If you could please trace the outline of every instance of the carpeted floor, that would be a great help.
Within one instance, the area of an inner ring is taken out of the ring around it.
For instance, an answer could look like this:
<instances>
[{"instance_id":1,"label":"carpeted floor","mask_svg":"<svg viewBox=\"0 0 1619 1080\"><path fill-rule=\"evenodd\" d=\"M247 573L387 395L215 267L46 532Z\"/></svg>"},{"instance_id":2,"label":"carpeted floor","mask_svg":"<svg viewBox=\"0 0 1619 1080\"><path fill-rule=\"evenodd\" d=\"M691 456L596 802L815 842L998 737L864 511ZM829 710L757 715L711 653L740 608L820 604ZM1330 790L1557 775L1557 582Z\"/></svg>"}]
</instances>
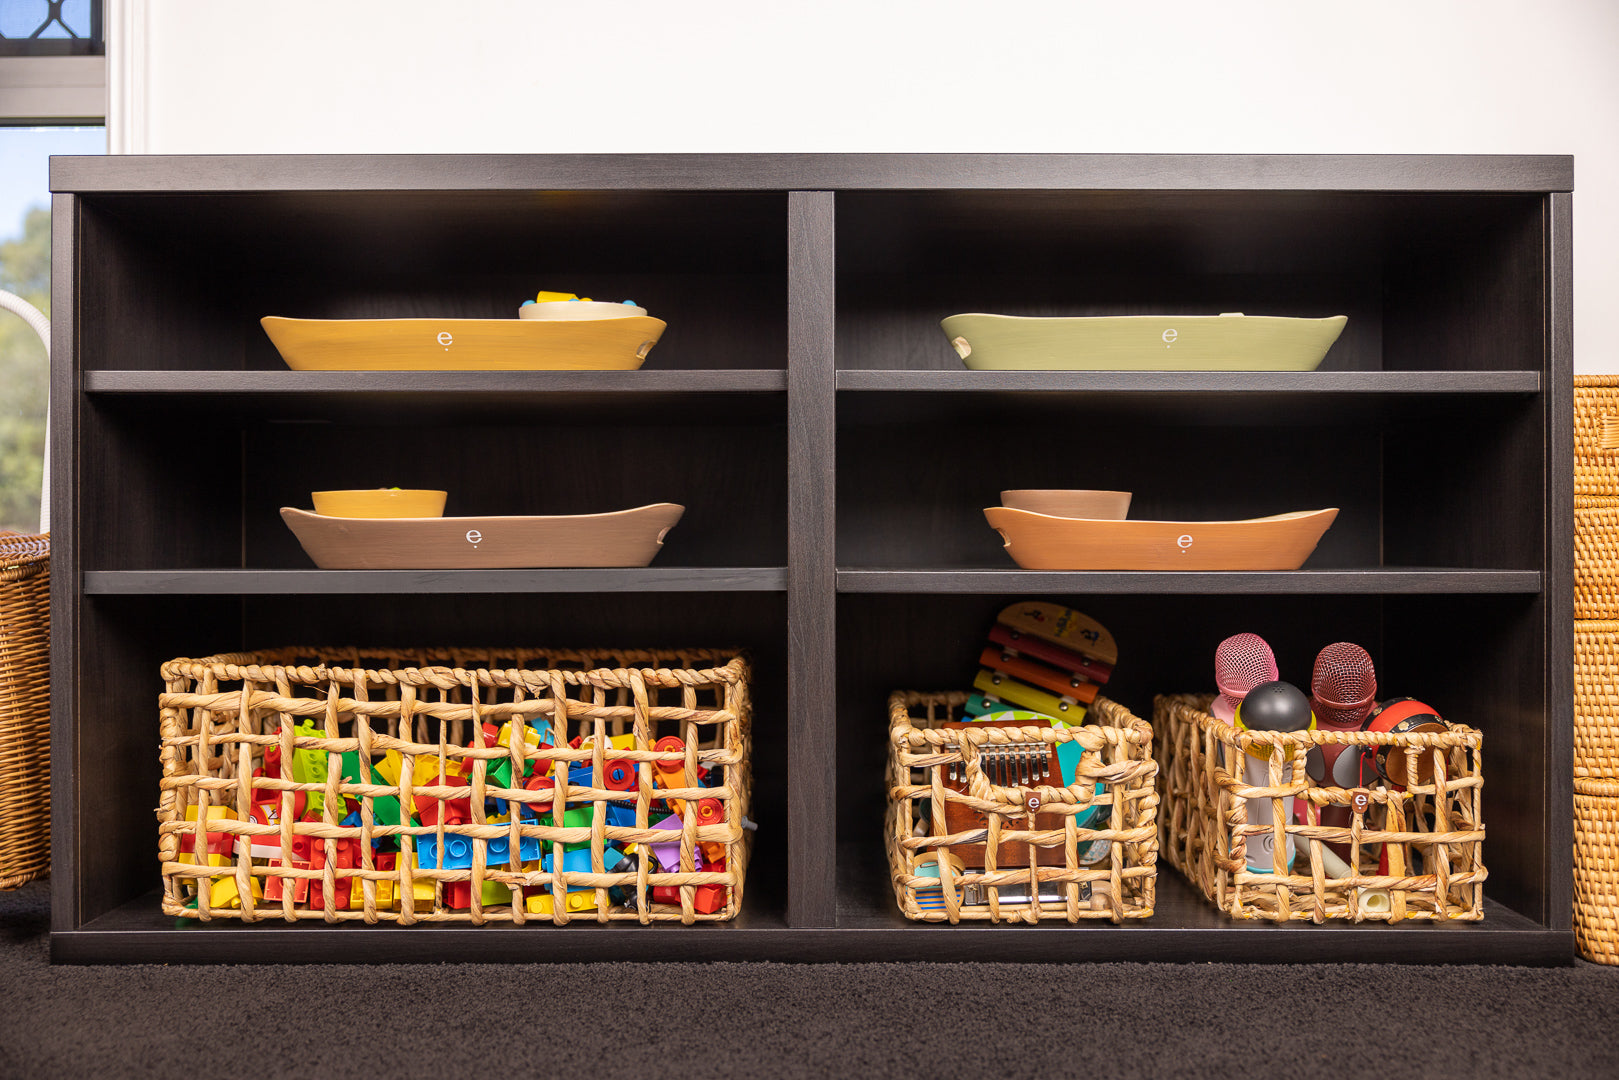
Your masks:
<instances>
[{"instance_id":1,"label":"carpeted floor","mask_svg":"<svg viewBox=\"0 0 1619 1080\"><path fill-rule=\"evenodd\" d=\"M576 1078L791 1077L1228 1077L1269 1075L1398 1078L1619 1076L1619 969L1581 963L1571 969L1341 965L847 965L711 964L51 967L48 962L48 882L0 894L0 1078L232 1077L549 1076Z\"/></svg>"}]
</instances>

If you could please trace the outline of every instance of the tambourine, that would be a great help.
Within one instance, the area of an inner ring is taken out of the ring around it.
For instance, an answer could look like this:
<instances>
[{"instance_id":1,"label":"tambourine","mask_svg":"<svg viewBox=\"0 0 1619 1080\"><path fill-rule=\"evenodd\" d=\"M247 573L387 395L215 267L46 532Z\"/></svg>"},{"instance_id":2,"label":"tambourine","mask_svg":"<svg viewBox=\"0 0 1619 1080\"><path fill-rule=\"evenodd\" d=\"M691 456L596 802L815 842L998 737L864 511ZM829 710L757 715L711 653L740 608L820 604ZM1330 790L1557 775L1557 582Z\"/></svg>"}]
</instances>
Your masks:
<instances>
[{"instance_id":1,"label":"tambourine","mask_svg":"<svg viewBox=\"0 0 1619 1080\"><path fill-rule=\"evenodd\" d=\"M1383 703L1367 718L1363 731L1395 735L1443 732L1449 730L1449 726L1432 707L1412 698L1394 698ZM1418 755L1416 777L1408 776L1406 748L1398 745L1381 745L1371 749L1373 762L1379 776L1393 787L1403 789L1409 786L1422 786L1431 782L1433 770L1432 751L1424 751Z\"/></svg>"}]
</instances>

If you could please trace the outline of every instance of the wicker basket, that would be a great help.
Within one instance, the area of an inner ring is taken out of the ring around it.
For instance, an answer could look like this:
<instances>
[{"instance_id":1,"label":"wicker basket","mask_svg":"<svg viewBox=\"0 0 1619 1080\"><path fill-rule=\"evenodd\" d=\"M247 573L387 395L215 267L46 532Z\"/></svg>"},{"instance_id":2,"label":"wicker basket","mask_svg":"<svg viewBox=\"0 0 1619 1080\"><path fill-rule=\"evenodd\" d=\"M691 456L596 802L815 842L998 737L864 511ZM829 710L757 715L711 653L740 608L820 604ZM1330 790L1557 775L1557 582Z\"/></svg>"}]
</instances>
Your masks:
<instances>
[{"instance_id":1,"label":"wicker basket","mask_svg":"<svg viewBox=\"0 0 1619 1080\"><path fill-rule=\"evenodd\" d=\"M1573 920L1577 947L1586 958L1603 964L1619 964L1619 782L1576 778L1574 782L1574 835Z\"/></svg>"},{"instance_id":2,"label":"wicker basket","mask_svg":"<svg viewBox=\"0 0 1619 1080\"><path fill-rule=\"evenodd\" d=\"M1579 496L1574 499L1574 618L1579 619L1619 619L1619 498Z\"/></svg>"},{"instance_id":3,"label":"wicker basket","mask_svg":"<svg viewBox=\"0 0 1619 1080\"><path fill-rule=\"evenodd\" d=\"M913 920L958 923L963 920L1014 924L1150 917L1154 910L1157 851L1155 774L1151 727L1115 702L1099 696L1090 707L1087 724L1077 727L941 727L960 720L968 694L896 692L889 698L890 734L886 844L894 893L902 914ZM1025 762L1047 761L1058 745L1071 742L1083 748L1072 786L1037 782L1038 764L996 768L1021 747L1050 745L1026 752ZM968 811L984 828L950 833L947 818ZM997 870L997 855L1021 849L1024 856ZM916 872L927 865L935 876Z\"/></svg>"},{"instance_id":4,"label":"wicker basket","mask_svg":"<svg viewBox=\"0 0 1619 1080\"><path fill-rule=\"evenodd\" d=\"M1619 780L1619 621L1594 621L1576 620L1574 629L1574 777L1598 780Z\"/></svg>"},{"instance_id":5,"label":"wicker basket","mask_svg":"<svg viewBox=\"0 0 1619 1080\"><path fill-rule=\"evenodd\" d=\"M420 651L313 649L176 659L162 666L160 851L166 914L204 919L414 923L698 922L731 919L739 910L752 837L745 829L750 793L749 669L742 656L717 651L597 652L458 650Z\"/></svg>"},{"instance_id":6,"label":"wicker basket","mask_svg":"<svg viewBox=\"0 0 1619 1080\"><path fill-rule=\"evenodd\" d=\"M48 874L50 867L50 827L49 536L0 532L0 889L11 889Z\"/></svg>"},{"instance_id":7,"label":"wicker basket","mask_svg":"<svg viewBox=\"0 0 1619 1080\"><path fill-rule=\"evenodd\" d=\"M1619 497L1619 375L1577 375L1574 379L1574 494L1578 496Z\"/></svg>"},{"instance_id":8,"label":"wicker basket","mask_svg":"<svg viewBox=\"0 0 1619 1080\"><path fill-rule=\"evenodd\" d=\"M1358 731L1242 732L1207 713L1213 695L1156 697L1153 722L1158 735L1164 805L1160 818L1165 856L1222 910L1235 918L1264 920L1437 921L1482 919L1483 900L1481 735L1456 724L1444 733L1391 735ZM1314 783L1308 776L1305 762L1312 747L1334 744L1403 748L1409 774L1416 775L1419 763L1432 764L1433 782L1403 790L1379 786L1351 789ZM1295 823L1282 800L1290 796L1316 807L1349 807L1348 826ZM1225 763L1246 760L1249 747L1281 747L1272 757L1267 787L1252 787ZM1248 867L1247 845L1268 831L1274 848L1269 872ZM1330 844L1346 852L1347 876L1327 877L1323 848ZM1250 802L1270 798L1270 825L1248 825ZM1298 853L1292 873L1283 866L1287 838L1292 837ZM1387 872L1379 872L1379 847L1388 854ZM1294 779L1284 780L1284 761Z\"/></svg>"}]
</instances>

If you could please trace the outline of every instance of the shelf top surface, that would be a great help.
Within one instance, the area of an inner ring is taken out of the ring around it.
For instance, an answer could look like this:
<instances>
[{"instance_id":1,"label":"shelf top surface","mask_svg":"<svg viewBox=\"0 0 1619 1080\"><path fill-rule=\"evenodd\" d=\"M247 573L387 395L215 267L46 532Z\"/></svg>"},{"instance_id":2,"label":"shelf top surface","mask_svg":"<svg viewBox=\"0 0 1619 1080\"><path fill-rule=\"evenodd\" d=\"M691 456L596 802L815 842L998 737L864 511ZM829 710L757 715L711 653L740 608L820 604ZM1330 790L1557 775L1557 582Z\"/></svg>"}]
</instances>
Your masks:
<instances>
[{"instance_id":1,"label":"shelf top surface","mask_svg":"<svg viewBox=\"0 0 1619 1080\"><path fill-rule=\"evenodd\" d=\"M141 155L52 158L50 177L53 192L225 192L229 191L621 189L632 190L908 190L995 189L1294 190L1484 192L1548 192L1573 190L1572 155L1250 155L1142 154L616 154L612 155Z\"/></svg>"}]
</instances>

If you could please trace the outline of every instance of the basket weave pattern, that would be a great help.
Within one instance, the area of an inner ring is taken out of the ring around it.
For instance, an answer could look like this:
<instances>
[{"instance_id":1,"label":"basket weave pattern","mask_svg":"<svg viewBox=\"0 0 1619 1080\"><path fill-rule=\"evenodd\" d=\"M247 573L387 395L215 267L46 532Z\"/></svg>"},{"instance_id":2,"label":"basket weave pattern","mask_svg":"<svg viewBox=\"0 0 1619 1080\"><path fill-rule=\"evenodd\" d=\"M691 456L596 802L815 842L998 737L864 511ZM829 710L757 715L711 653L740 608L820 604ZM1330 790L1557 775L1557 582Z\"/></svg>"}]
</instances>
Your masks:
<instances>
[{"instance_id":1,"label":"basket weave pattern","mask_svg":"<svg viewBox=\"0 0 1619 1080\"><path fill-rule=\"evenodd\" d=\"M1574 559L1575 563L1574 616L1577 620L1619 620L1619 498L1579 496L1574 499Z\"/></svg>"},{"instance_id":2,"label":"basket weave pattern","mask_svg":"<svg viewBox=\"0 0 1619 1080\"><path fill-rule=\"evenodd\" d=\"M1574 381L1574 494L1578 496L1619 497L1619 377L1608 375L1576 375Z\"/></svg>"},{"instance_id":3,"label":"basket weave pattern","mask_svg":"<svg viewBox=\"0 0 1619 1080\"><path fill-rule=\"evenodd\" d=\"M0 889L11 889L50 873L50 833L49 534L30 535L0 532Z\"/></svg>"},{"instance_id":4,"label":"basket weave pattern","mask_svg":"<svg viewBox=\"0 0 1619 1080\"><path fill-rule=\"evenodd\" d=\"M1619 782L1577 778L1574 782L1574 930L1578 949L1587 959L1606 964L1619 964Z\"/></svg>"},{"instance_id":5,"label":"basket weave pattern","mask_svg":"<svg viewBox=\"0 0 1619 1080\"><path fill-rule=\"evenodd\" d=\"M730 919L739 911L752 838L743 826L750 799L751 714L748 663L735 653L704 650L653 652L292 649L172 661L162 666L160 850L166 914L212 919L412 923L696 922ZM626 844L679 843L676 872L653 872L643 856L633 872L606 872L603 856L609 838ZM653 789L654 762L708 770L713 786ZM262 766L272 750L284 762L324 758L324 781L301 782ZM445 807L458 798L470 807L470 820L419 825L400 808ZM368 783L345 782L341 754L359 762L393 759L397 780L386 783L380 764ZM448 853L447 841L471 848L470 866L416 865L425 844ZM649 804L659 798L683 801L679 828L649 829ZM509 777L550 773L547 785L500 787L491 773L504 763ZM280 804L274 824L250 821L255 792ZM693 898L701 885L724 888L718 910L698 911ZM295 820L294 800L319 796L319 820ZM698 847L724 852L723 870L698 871ZM608 805L634 808L634 825L608 825ZM565 851L588 844L590 869L564 865ZM475 733L507 726L507 742L477 747ZM392 869L379 868L373 841L399 848ZM625 762L635 769L627 791L607 786L610 767L625 775ZM718 821L697 824L698 801L724 807ZM679 903L653 903L655 887L678 887ZM684 751L654 751L658 738L680 736ZM570 766L590 768L588 785L569 778ZM274 847L277 854L251 859L251 845ZM449 903L453 886L470 898L464 906ZM400 824L379 823L391 801ZM541 856L553 856L555 873L542 870ZM356 804L359 822L341 823Z\"/></svg>"},{"instance_id":6,"label":"basket weave pattern","mask_svg":"<svg viewBox=\"0 0 1619 1080\"><path fill-rule=\"evenodd\" d=\"M1443 733L1390 735L1360 731L1242 732L1207 713L1213 695L1155 697L1154 728L1158 732L1164 811L1160 816L1166 858L1232 918L1277 921L1481 920L1484 883L1481 738L1478 731L1455 725ZM1401 790L1318 785L1307 776L1306 759L1311 747L1333 744L1401 747L1407 754L1408 775L1417 775L1418 757L1433 763L1432 783ZM1364 795L1364 811L1354 809L1348 827L1296 823L1281 800L1289 795L1314 807L1353 806ZM1268 785L1254 788L1226 763L1243 761L1250 747L1272 747ZM1269 829L1276 851L1270 872L1250 871L1246 857L1249 838ZM1347 845L1350 876L1330 879L1321 868L1321 844ZM1271 825L1248 825L1248 803L1271 799ZM1298 854L1292 873L1285 866L1286 836L1293 837ZM1387 874L1379 873L1377 848L1381 844L1390 854ZM1374 890L1387 891L1387 908L1365 902Z\"/></svg>"},{"instance_id":7,"label":"basket weave pattern","mask_svg":"<svg viewBox=\"0 0 1619 1080\"><path fill-rule=\"evenodd\" d=\"M1071 922L1150 917L1154 910L1157 850L1155 775L1151 727L1116 702L1097 696L1082 727L1048 727L941 729L937 725L968 718L960 714L969 694L897 692L889 698L890 728L886 846L895 896L902 913L911 920L957 923L963 920L1021 924L1055 920ZM1073 741L1084 748L1072 785L994 785L979 762L984 747L1039 740L1051 745ZM942 857L937 879L911 873L916 855L984 845L982 872L953 873ZM1003 844L1028 844L1062 849L1063 864L996 868L996 856ZM946 802L959 804L986 815L986 829L952 835L946 828ZM1061 829L1032 830L1031 796L1041 816L1060 815ZM1002 888L1022 886L1025 897L1048 897L1036 903L1002 901ZM1107 855L1089 866L1082 865L1078 855L1106 841ZM918 904L918 890L938 890L943 903L925 908ZM958 768L966 778L965 791L946 784L947 772ZM968 888L984 890L984 903L964 904ZM1087 815L1093 827L1077 826L1076 815ZM1089 811L1100 803L1104 816L1091 818Z\"/></svg>"},{"instance_id":8,"label":"basket weave pattern","mask_svg":"<svg viewBox=\"0 0 1619 1080\"><path fill-rule=\"evenodd\" d=\"M1598 780L1619 781L1619 621L1592 621L1576 620L1574 631L1574 777Z\"/></svg>"}]
</instances>

